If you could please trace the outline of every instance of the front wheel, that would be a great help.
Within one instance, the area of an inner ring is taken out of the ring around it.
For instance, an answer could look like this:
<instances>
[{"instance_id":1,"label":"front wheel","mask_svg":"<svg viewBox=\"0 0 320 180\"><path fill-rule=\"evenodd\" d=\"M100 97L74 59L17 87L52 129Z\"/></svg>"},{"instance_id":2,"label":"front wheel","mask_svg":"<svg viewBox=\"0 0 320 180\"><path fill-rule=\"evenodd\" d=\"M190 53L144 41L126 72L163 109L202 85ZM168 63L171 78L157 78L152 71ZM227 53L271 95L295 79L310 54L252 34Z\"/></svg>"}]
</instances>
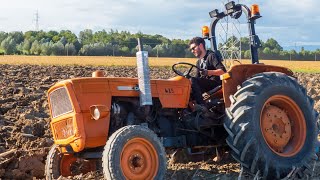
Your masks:
<instances>
[{"instance_id":1,"label":"front wheel","mask_svg":"<svg viewBox=\"0 0 320 180\"><path fill-rule=\"evenodd\" d=\"M121 128L112 134L108 140L105 146L102 159L103 165L103 171L105 179L115 179L119 180L132 179L138 180L151 179L164 179L166 171L166 156L164 148L159 139L154 132L147 128L142 126L136 125L129 125Z\"/></svg>"},{"instance_id":2,"label":"front wheel","mask_svg":"<svg viewBox=\"0 0 320 180\"><path fill-rule=\"evenodd\" d=\"M315 154L315 148L317 133L316 126L317 114L313 107L313 100L307 96L305 89L293 78L281 73L274 72L260 73L245 81L235 94L230 96L231 104L230 108L226 108L227 117L224 126L228 133L227 144L232 148L232 156L243 165L244 168L254 174L260 172L260 175L268 179L278 179L286 177L289 173L294 172L300 178L306 178L311 176L316 157Z\"/></svg>"},{"instance_id":3,"label":"front wheel","mask_svg":"<svg viewBox=\"0 0 320 180\"><path fill-rule=\"evenodd\" d=\"M57 179L61 176L65 177L77 175L82 173L84 174L88 172L97 170L96 167L96 161L94 160L83 160L85 159L75 157L73 154L68 154L60 153L59 149L57 145L53 145L50 150L47 156L45 167L45 175L47 180L56 179Z\"/></svg>"}]
</instances>

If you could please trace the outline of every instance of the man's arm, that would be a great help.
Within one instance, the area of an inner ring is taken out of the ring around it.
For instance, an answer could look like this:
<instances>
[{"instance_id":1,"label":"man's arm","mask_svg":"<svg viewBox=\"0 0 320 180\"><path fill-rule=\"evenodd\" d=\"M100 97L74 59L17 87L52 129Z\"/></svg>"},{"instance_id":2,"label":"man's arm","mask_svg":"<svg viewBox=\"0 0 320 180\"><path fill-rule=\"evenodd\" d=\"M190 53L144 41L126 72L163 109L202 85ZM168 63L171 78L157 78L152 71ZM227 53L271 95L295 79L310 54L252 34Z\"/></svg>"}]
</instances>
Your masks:
<instances>
[{"instance_id":1,"label":"man's arm","mask_svg":"<svg viewBox=\"0 0 320 180\"><path fill-rule=\"evenodd\" d=\"M208 76L219 76L225 73L225 71L221 69L217 69L215 70L208 70Z\"/></svg>"},{"instance_id":2,"label":"man's arm","mask_svg":"<svg viewBox=\"0 0 320 180\"><path fill-rule=\"evenodd\" d=\"M225 67L220 60L217 59L214 53L211 53L208 57L208 61L217 69L215 70L208 70L208 76L219 76L225 73L226 72L226 68Z\"/></svg>"}]
</instances>

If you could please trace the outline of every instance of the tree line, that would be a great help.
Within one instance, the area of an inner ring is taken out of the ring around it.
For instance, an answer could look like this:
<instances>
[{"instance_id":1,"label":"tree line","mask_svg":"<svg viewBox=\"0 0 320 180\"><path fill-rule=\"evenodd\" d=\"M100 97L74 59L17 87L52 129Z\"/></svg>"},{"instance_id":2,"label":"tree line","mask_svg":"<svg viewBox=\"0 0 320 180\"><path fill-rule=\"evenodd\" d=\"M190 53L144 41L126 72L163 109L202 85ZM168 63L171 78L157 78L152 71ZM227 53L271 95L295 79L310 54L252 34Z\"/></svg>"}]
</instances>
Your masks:
<instances>
[{"instance_id":1,"label":"tree line","mask_svg":"<svg viewBox=\"0 0 320 180\"><path fill-rule=\"evenodd\" d=\"M261 41L262 47L258 49L259 53L259 59L276 60L310 60L308 61L320 59L320 49L317 49L313 51L305 50L304 47L301 47L300 51L297 51L293 49L289 50L284 50L282 46L281 46L275 39L271 38L266 40L266 42ZM243 38L240 38L241 46L241 57L247 59L251 58L251 53L249 47L249 43L250 44L249 38L245 37L241 37ZM232 37L230 38L234 38L236 37Z\"/></svg>"},{"instance_id":2,"label":"tree line","mask_svg":"<svg viewBox=\"0 0 320 180\"><path fill-rule=\"evenodd\" d=\"M143 47L145 51L148 51L150 56L169 57L192 57L192 54L188 50L188 40L175 39L171 40L161 35L152 35L144 34L140 32L133 34L127 31L122 31L112 30L108 32L104 30L95 32L89 29L87 29L80 32L78 36L69 30L63 30L59 32L55 31L49 31L47 32L43 31L11 32L0 32L0 53L8 55L18 54L25 55L45 55L49 56L62 55L71 56L75 55L86 56L135 56L137 50L137 37L142 38L144 43Z\"/></svg>"},{"instance_id":3,"label":"tree line","mask_svg":"<svg viewBox=\"0 0 320 180\"><path fill-rule=\"evenodd\" d=\"M152 35L144 34L140 32L136 33L131 33L127 31L123 31L111 30L108 32L104 30L94 32L90 29L86 29L82 31L81 30L78 36L69 30L53 31L31 31L21 32L17 31L11 32L0 32L0 54L13 55L35 55L58 56L73 56L77 55L84 56L135 56L135 54L138 50L137 45L137 38L143 38L143 47L145 51L148 51L149 56L158 57L194 57L188 48L188 44L189 40L173 39L169 39L161 35ZM275 39L271 38L264 42L262 42L262 46L259 50L259 55L260 59L310 60L314 60L318 54L320 58L320 49L313 51L307 51L302 47L300 52L293 50L288 51L284 50ZM249 38L245 37L241 37L239 43L241 42L241 57L247 59L251 56L249 48ZM226 42L234 42L236 37L230 37ZM232 45L227 43L223 46L230 46Z\"/></svg>"}]
</instances>

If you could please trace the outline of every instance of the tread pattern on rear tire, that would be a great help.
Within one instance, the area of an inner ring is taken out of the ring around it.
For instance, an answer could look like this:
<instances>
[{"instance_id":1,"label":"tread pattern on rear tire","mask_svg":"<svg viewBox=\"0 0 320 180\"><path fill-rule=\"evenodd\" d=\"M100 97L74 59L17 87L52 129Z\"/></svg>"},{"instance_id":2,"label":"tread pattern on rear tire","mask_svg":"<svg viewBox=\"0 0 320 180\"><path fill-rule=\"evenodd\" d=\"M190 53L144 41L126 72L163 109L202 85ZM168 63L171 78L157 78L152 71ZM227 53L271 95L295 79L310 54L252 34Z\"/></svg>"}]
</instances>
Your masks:
<instances>
[{"instance_id":1,"label":"tread pattern on rear tire","mask_svg":"<svg viewBox=\"0 0 320 180\"><path fill-rule=\"evenodd\" d=\"M229 135L226 141L232 150L232 156L245 167L245 170L249 171L253 174L256 174L260 169L260 174L267 179L277 179L285 177L292 169L292 165L299 168L299 174L303 174L301 178L311 177L312 168L310 164L315 161L315 148L317 131L315 126L318 119L318 114L313 108L314 101L309 97L307 96L305 88L298 84L294 78L282 73L274 72L266 72L255 75L251 78L243 82L241 87L232 97L231 106L226 109L226 119L224 123L224 126ZM308 131L306 141L300 151L293 158L284 158L276 154L268 148L261 134L260 127L260 114L258 119L256 111L260 112L261 102L266 94L282 92L287 89L291 93L295 93L296 98L292 98L299 106L304 114Z\"/></svg>"}]
</instances>

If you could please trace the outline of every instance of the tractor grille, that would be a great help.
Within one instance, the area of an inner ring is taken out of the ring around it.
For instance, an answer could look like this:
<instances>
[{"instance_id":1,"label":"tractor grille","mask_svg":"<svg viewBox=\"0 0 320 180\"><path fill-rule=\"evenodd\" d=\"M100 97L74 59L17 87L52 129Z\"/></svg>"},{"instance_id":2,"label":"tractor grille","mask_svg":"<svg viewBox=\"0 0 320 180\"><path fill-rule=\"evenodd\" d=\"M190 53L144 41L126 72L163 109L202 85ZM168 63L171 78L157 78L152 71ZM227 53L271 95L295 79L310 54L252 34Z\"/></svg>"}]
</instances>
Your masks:
<instances>
[{"instance_id":1,"label":"tractor grille","mask_svg":"<svg viewBox=\"0 0 320 180\"><path fill-rule=\"evenodd\" d=\"M53 126L54 131L55 139L59 140L61 139L65 139L73 135L74 134L73 129L73 122L72 118L68 118L58 122L54 123Z\"/></svg>"},{"instance_id":2,"label":"tractor grille","mask_svg":"<svg viewBox=\"0 0 320 180\"><path fill-rule=\"evenodd\" d=\"M51 108L52 118L55 118L64 114L66 114L73 111L73 110L66 88L62 87L60 88L59 88L50 93L49 97L50 97Z\"/></svg>"}]
</instances>

